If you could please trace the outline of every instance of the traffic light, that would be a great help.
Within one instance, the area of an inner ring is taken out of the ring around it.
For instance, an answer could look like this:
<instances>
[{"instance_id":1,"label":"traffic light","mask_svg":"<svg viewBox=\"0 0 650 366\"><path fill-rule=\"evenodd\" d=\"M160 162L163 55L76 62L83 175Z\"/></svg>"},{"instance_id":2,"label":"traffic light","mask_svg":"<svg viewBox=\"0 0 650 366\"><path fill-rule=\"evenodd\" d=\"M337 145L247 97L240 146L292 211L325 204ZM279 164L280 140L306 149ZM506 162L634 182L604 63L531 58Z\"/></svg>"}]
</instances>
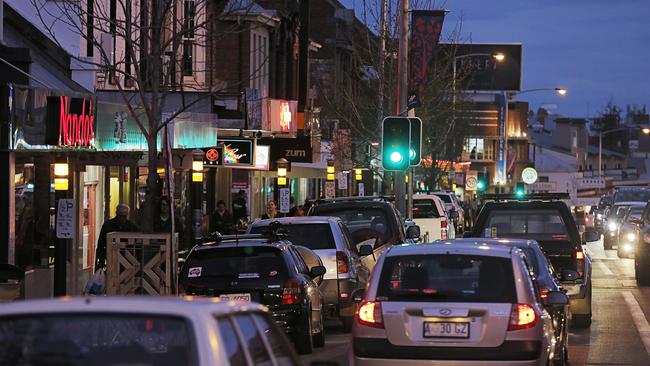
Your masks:
<instances>
[{"instance_id":1,"label":"traffic light","mask_svg":"<svg viewBox=\"0 0 650 366\"><path fill-rule=\"evenodd\" d=\"M382 162L384 170L393 171L402 171L407 169L410 164L410 144L411 124L408 118L404 117L387 117L383 120L382 127Z\"/></svg>"},{"instance_id":2,"label":"traffic light","mask_svg":"<svg viewBox=\"0 0 650 366\"><path fill-rule=\"evenodd\" d=\"M523 182L519 182L516 184L515 193L516 197L519 198L523 198L525 195L525 186Z\"/></svg>"},{"instance_id":3,"label":"traffic light","mask_svg":"<svg viewBox=\"0 0 650 366\"><path fill-rule=\"evenodd\" d=\"M410 123L410 139L409 154L410 166L419 166L421 161L421 150L422 128L422 122L420 118L414 117L409 117Z\"/></svg>"},{"instance_id":4,"label":"traffic light","mask_svg":"<svg viewBox=\"0 0 650 366\"><path fill-rule=\"evenodd\" d=\"M488 187L489 175L486 173L478 173L477 180L477 192L482 193L480 192L485 192L485 191Z\"/></svg>"}]
</instances>

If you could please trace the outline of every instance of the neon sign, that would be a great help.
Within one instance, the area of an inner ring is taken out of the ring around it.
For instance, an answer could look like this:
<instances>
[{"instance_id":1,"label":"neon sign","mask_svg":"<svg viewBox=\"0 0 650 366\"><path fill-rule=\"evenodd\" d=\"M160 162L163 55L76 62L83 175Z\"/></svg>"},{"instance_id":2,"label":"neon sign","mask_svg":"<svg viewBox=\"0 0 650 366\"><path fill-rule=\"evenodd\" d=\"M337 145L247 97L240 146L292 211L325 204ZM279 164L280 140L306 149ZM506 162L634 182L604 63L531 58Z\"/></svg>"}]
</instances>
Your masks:
<instances>
[{"instance_id":1,"label":"neon sign","mask_svg":"<svg viewBox=\"0 0 650 366\"><path fill-rule=\"evenodd\" d=\"M60 96L60 109L59 122L58 145L69 147L93 147L95 138L94 131L94 115L92 115L92 100L88 101L89 106L86 111L86 99L84 98L82 102L82 108L80 114L69 113L69 96Z\"/></svg>"},{"instance_id":2,"label":"neon sign","mask_svg":"<svg viewBox=\"0 0 650 366\"><path fill-rule=\"evenodd\" d=\"M289 104L286 102L282 102L281 104L280 123L280 127L282 132L289 132L290 130L292 120L292 116Z\"/></svg>"}]
</instances>

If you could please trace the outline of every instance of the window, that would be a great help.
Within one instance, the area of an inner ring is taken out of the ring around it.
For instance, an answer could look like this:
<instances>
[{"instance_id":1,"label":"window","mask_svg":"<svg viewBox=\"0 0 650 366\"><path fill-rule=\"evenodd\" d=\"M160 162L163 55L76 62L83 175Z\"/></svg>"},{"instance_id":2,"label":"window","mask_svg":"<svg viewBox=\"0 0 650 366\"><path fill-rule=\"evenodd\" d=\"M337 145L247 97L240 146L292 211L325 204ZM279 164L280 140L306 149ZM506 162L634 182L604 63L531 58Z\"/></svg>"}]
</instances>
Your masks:
<instances>
[{"instance_id":1,"label":"window","mask_svg":"<svg viewBox=\"0 0 650 366\"><path fill-rule=\"evenodd\" d=\"M491 212L487 221L487 227L495 230L498 237L533 238L539 240L568 240L568 234L566 225L559 211L551 209L538 209L533 210L496 210Z\"/></svg>"},{"instance_id":2,"label":"window","mask_svg":"<svg viewBox=\"0 0 650 366\"><path fill-rule=\"evenodd\" d=\"M94 42L93 44L94 38L94 0L87 0L86 29L87 32L86 37L86 53L88 57L94 57Z\"/></svg>"},{"instance_id":3,"label":"window","mask_svg":"<svg viewBox=\"0 0 650 366\"><path fill-rule=\"evenodd\" d=\"M494 160L494 141L481 138L466 138L464 149L467 154L470 160Z\"/></svg>"},{"instance_id":4,"label":"window","mask_svg":"<svg viewBox=\"0 0 650 366\"><path fill-rule=\"evenodd\" d=\"M293 244L303 246L313 250L328 249L335 249L336 247L331 228L328 223L323 223L321 224L289 224L284 226L288 233L287 239ZM252 234L261 234L268 231L268 226L256 226L250 230Z\"/></svg>"},{"instance_id":5,"label":"window","mask_svg":"<svg viewBox=\"0 0 650 366\"><path fill-rule=\"evenodd\" d=\"M220 331L221 338L223 343L223 348L229 360L231 366L242 366L247 364L240 340L235 330L231 321L228 317L218 318L218 324Z\"/></svg>"},{"instance_id":6,"label":"window","mask_svg":"<svg viewBox=\"0 0 650 366\"><path fill-rule=\"evenodd\" d=\"M413 199L413 218L437 218L441 217L441 213L439 213L435 201L432 199Z\"/></svg>"},{"instance_id":7,"label":"window","mask_svg":"<svg viewBox=\"0 0 650 366\"><path fill-rule=\"evenodd\" d=\"M268 44L268 31L262 28L255 28L257 29L252 29L250 42L251 46L250 55L250 63L251 67L250 72L250 84L252 89L259 90L262 97L266 96L268 88L268 74L269 72L267 42Z\"/></svg>"},{"instance_id":8,"label":"window","mask_svg":"<svg viewBox=\"0 0 650 366\"><path fill-rule=\"evenodd\" d=\"M183 76L193 76L193 57L192 53L193 49L193 40L183 40Z\"/></svg>"},{"instance_id":9,"label":"window","mask_svg":"<svg viewBox=\"0 0 650 366\"><path fill-rule=\"evenodd\" d=\"M267 317L257 313L253 315L254 320L261 332L265 337L269 348L273 354L277 364L281 366L288 365L296 365L297 361L293 359L287 340L281 332L273 325L269 322Z\"/></svg>"},{"instance_id":10,"label":"window","mask_svg":"<svg viewBox=\"0 0 650 366\"><path fill-rule=\"evenodd\" d=\"M356 243L375 238L379 235L381 244L389 241L392 236L392 232L387 213L380 209L372 209L362 208L356 209L352 208L346 209L338 209L334 208L329 210L323 209L317 209L315 214L321 216L335 216L340 218L345 224L352 234L353 241Z\"/></svg>"},{"instance_id":11,"label":"window","mask_svg":"<svg viewBox=\"0 0 650 366\"><path fill-rule=\"evenodd\" d=\"M422 255L394 256L386 258L382 271L376 300L401 301L462 302L516 303L517 300L511 259L507 258L473 255Z\"/></svg>"},{"instance_id":12,"label":"window","mask_svg":"<svg viewBox=\"0 0 650 366\"><path fill-rule=\"evenodd\" d=\"M182 36L183 40L182 71L182 76L192 76L194 73L194 55L193 51L194 45L195 31L196 5L194 0L185 0L184 5L183 32Z\"/></svg>"},{"instance_id":13,"label":"window","mask_svg":"<svg viewBox=\"0 0 650 366\"><path fill-rule=\"evenodd\" d=\"M254 365L271 365L270 357L265 347L262 339L251 317L248 315L241 314L234 317L243 339L243 343L247 345L248 351L252 360Z\"/></svg>"}]
</instances>

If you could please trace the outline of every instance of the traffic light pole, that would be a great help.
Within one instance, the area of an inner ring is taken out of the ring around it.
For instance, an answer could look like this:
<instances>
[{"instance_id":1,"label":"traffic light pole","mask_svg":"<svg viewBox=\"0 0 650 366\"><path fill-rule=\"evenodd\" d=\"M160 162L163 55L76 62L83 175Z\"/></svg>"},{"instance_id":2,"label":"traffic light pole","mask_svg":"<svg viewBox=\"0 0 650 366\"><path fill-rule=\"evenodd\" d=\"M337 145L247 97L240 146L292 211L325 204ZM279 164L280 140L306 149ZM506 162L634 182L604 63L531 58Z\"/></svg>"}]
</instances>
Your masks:
<instances>
[{"instance_id":1,"label":"traffic light pole","mask_svg":"<svg viewBox=\"0 0 650 366\"><path fill-rule=\"evenodd\" d=\"M397 102L396 115L400 115L407 108L408 88L408 18L409 4L408 0L402 0L401 14L399 32L399 48L398 71L398 90L399 92ZM394 174L394 183L395 201L398 209L405 217L408 213L406 207L406 201L404 198L406 195L405 171L396 171Z\"/></svg>"}]
</instances>

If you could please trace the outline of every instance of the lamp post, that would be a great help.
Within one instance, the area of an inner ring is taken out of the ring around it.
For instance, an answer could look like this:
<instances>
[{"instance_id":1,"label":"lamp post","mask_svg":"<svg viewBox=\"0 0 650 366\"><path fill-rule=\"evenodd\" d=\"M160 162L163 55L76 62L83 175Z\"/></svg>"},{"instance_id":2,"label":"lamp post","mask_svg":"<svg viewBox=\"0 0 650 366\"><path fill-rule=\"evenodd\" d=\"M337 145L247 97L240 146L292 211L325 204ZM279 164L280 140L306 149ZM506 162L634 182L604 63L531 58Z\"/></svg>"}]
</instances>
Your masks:
<instances>
[{"instance_id":1,"label":"lamp post","mask_svg":"<svg viewBox=\"0 0 650 366\"><path fill-rule=\"evenodd\" d=\"M59 237L57 229L57 234L54 257L54 296L66 296L67 280L67 238ZM56 225L62 225L59 221L59 202L67 197L69 185L69 167L67 163L54 163L54 170L55 205L56 209Z\"/></svg>"},{"instance_id":2,"label":"lamp post","mask_svg":"<svg viewBox=\"0 0 650 366\"><path fill-rule=\"evenodd\" d=\"M198 242L202 237L202 225L203 221L202 208L203 174L203 161L204 155L203 151L198 149L193 151L192 170L191 174L193 199L192 200L193 233L195 241Z\"/></svg>"}]
</instances>

